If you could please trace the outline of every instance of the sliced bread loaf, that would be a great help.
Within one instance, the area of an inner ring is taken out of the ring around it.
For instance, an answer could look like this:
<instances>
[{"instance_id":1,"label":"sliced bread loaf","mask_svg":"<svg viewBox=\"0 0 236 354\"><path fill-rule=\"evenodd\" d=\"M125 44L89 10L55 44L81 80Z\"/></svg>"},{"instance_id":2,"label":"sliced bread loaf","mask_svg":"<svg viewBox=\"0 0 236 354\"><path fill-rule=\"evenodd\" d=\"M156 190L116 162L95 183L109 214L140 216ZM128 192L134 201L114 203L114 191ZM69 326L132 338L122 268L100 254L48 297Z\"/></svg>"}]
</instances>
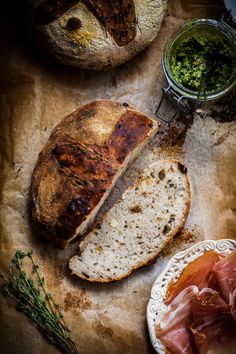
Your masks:
<instances>
[{"instance_id":1,"label":"sliced bread loaf","mask_svg":"<svg viewBox=\"0 0 236 354\"><path fill-rule=\"evenodd\" d=\"M183 226L189 211L190 201L190 191L186 168L180 163L174 160L164 161L160 161L149 166L135 182L133 186L127 189L123 195L121 200L116 203L114 207L110 209L102 221L100 228L92 231L86 237L80 244L80 250L79 254L72 257L69 263L69 266L73 274L93 282L108 282L118 280L126 277L131 274L133 270L150 263L154 261L160 252L173 238L176 234Z\"/></svg>"},{"instance_id":2,"label":"sliced bread loaf","mask_svg":"<svg viewBox=\"0 0 236 354\"><path fill-rule=\"evenodd\" d=\"M99 100L82 106L61 121L54 129L48 141L40 154L32 176L30 192L30 207L33 224L38 233L44 236L63 250L72 239L83 234L96 215L111 191L117 180L133 161L159 128L159 124L155 121L125 104L107 100Z\"/></svg>"}]
</instances>

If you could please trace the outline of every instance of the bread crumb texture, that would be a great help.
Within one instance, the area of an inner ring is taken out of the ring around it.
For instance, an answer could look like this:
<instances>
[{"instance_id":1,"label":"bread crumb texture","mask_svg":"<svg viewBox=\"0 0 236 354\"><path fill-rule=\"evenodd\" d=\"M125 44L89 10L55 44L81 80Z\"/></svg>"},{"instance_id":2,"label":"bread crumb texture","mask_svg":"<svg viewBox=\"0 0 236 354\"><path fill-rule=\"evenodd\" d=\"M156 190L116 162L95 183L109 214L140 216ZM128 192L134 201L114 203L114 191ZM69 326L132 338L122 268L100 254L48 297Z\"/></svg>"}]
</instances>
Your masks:
<instances>
[{"instance_id":1,"label":"bread crumb texture","mask_svg":"<svg viewBox=\"0 0 236 354\"><path fill-rule=\"evenodd\" d=\"M135 184L125 192L125 198L122 198L106 215L101 224L101 228L88 234L85 239L80 245L80 255L73 256L70 262L70 268L74 274L91 281L111 281L123 278L130 274L133 270L154 261L160 252L173 238L183 226L188 213L190 201L190 194L186 168L177 161L160 161L149 166L135 182Z\"/></svg>"}]
</instances>

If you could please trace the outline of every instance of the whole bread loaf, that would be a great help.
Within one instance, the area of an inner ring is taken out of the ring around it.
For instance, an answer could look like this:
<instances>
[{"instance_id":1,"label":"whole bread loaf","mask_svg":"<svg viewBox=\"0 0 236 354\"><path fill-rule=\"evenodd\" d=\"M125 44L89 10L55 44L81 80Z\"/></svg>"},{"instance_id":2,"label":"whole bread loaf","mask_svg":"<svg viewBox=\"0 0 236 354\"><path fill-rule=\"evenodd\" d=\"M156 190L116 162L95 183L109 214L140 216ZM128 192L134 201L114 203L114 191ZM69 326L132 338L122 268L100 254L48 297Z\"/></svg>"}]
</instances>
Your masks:
<instances>
[{"instance_id":1,"label":"whole bread loaf","mask_svg":"<svg viewBox=\"0 0 236 354\"><path fill-rule=\"evenodd\" d=\"M119 177L150 139L158 130L158 123L124 104L106 100L89 103L81 107L65 118L56 126L43 150L40 154L32 176L30 192L30 206L33 223L37 231L45 236L62 249L77 235L81 235L88 225L92 221Z\"/></svg>"},{"instance_id":2,"label":"whole bread loaf","mask_svg":"<svg viewBox=\"0 0 236 354\"><path fill-rule=\"evenodd\" d=\"M101 223L99 228L90 232L80 244L79 254L72 257L69 263L69 266L73 274L92 282L107 282L119 280L128 276L136 269L153 262L164 247L170 242L183 226L189 211L190 201L190 192L186 169L179 161L166 161L168 160L155 163L148 167L129 189L124 193L121 200L112 208L107 213Z\"/></svg>"},{"instance_id":3,"label":"whole bread loaf","mask_svg":"<svg viewBox=\"0 0 236 354\"><path fill-rule=\"evenodd\" d=\"M29 11L30 32L36 44L53 56L60 62L78 67L90 69L108 69L123 63L133 57L139 52L146 48L154 39L159 29L166 7L167 0L121 0L117 1L103 0L98 1L93 0L25 0L28 6Z\"/></svg>"}]
</instances>

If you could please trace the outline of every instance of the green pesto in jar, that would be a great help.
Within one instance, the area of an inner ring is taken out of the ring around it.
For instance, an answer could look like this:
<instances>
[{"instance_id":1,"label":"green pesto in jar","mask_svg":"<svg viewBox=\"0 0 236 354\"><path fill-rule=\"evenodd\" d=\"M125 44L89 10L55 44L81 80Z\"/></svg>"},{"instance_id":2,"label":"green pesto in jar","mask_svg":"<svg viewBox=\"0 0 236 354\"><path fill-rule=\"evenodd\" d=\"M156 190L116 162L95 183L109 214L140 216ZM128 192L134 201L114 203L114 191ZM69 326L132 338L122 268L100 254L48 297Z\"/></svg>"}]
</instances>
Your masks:
<instances>
[{"instance_id":1,"label":"green pesto in jar","mask_svg":"<svg viewBox=\"0 0 236 354\"><path fill-rule=\"evenodd\" d=\"M217 90L224 86L230 78L234 70L235 60L235 49L226 37L215 32L209 32L205 31L199 32L196 31L191 33L172 49L169 58L170 69L177 84L182 86L187 89L197 92L203 88L201 88L204 77L204 91L209 92Z\"/></svg>"}]
</instances>

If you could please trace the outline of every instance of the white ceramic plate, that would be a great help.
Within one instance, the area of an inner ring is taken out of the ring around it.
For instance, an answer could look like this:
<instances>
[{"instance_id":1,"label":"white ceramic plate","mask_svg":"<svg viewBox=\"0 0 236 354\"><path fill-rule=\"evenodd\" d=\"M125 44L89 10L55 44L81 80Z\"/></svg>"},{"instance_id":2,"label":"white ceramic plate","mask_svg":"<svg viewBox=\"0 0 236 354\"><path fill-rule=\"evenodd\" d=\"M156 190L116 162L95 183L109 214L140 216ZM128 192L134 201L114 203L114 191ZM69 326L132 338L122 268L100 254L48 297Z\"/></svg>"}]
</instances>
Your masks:
<instances>
[{"instance_id":1,"label":"white ceramic plate","mask_svg":"<svg viewBox=\"0 0 236 354\"><path fill-rule=\"evenodd\" d=\"M209 250L213 250L218 253L226 255L230 253L231 251L236 249L236 241L229 239L222 239L217 241L209 240L204 241L200 242L184 251L178 253L170 259L165 268L157 278L154 283L151 292L151 296L147 308L147 320L150 338L153 346L157 353L161 354L165 354L164 347L160 340L156 337L155 332L155 323L158 315L165 311L167 306L165 305L164 300L168 286L171 281L176 281L179 277L186 266L197 258L202 255Z\"/></svg>"}]
</instances>

